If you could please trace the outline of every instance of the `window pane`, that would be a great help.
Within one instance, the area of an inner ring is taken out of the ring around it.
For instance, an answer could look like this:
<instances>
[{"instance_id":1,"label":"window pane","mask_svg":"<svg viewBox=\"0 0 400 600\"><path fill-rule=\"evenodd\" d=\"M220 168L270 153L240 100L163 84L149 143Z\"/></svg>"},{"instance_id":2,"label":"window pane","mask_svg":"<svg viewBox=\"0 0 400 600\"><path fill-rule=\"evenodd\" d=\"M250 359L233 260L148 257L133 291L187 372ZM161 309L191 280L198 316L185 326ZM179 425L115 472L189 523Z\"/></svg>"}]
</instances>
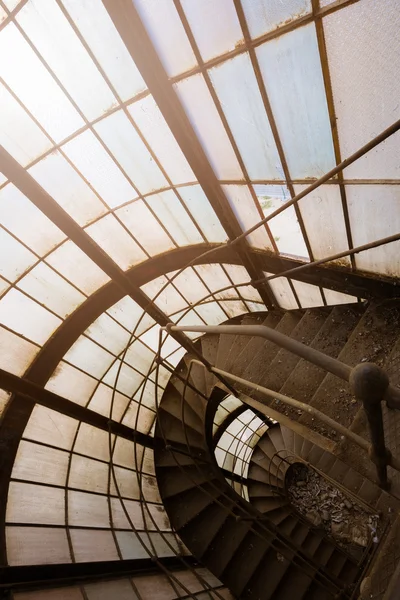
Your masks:
<instances>
[{"instance_id":1,"label":"window pane","mask_svg":"<svg viewBox=\"0 0 400 600\"><path fill-rule=\"evenodd\" d=\"M247 23L252 37L254 38L298 18L307 13L311 12L311 0L287 0L283 2L280 0L242 0L243 9L245 13Z\"/></svg>"}]
</instances>

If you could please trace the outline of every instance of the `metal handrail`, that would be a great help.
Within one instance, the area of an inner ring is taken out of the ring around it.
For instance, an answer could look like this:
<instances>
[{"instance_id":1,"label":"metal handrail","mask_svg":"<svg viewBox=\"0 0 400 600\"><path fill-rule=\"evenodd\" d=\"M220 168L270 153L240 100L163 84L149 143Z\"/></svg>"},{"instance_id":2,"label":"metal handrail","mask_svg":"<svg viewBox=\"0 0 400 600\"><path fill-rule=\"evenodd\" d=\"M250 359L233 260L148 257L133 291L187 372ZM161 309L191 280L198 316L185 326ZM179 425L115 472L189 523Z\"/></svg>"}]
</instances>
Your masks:
<instances>
[{"instance_id":1,"label":"metal handrail","mask_svg":"<svg viewBox=\"0 0 400 600\"><path fill-rule=\"evenodd\" d=\"M353 368L340 361L268 327L260 325L185 326L177 326L169 324L164 328L169 334L173 331L182 331L206 333L254 336L262 337L293 353L348 382L356 398L362 402L367 417L371 440L370 444L329 417L318 411L315 415L329 424L334 429L346 437L351 439L367 452L376 467L380 487L387 490L390 486L387 475L387 465L392 466L395 470L400 470L400 463L392 457L385 445L381 402L385 399L388 406L400 408L400 389L390 385L389 380L384 370L372 363L362 363ZM223 373L225 377L254 389L269 397L279 398L284 402L293 406L299 406L295 400L211 366L207 368L217 376ZM302 410L317 410L305 404L300 403ZM265 406L260 402L261 407Z\"/></svg>"}]
</instances>

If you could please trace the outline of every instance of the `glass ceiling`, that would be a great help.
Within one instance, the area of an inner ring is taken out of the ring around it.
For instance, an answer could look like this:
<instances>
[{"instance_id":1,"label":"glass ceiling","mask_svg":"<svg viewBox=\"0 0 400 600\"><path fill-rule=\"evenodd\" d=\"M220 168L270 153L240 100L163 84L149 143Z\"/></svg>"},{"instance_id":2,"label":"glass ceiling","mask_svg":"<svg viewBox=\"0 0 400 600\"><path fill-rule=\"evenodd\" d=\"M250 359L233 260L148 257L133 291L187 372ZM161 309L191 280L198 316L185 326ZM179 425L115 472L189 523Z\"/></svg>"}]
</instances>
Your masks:
<instances>
[{"instance_id":1,"label":"glass ceiling","mask_svg":"<svg viewBox=\"0 0 400 600\"><path fill-rule=\"evenodd\" d=\"M84 308L111 284L109 273L39 209L35 190L43 191L71 218L98 254L134 278L139 266L165 253L196 246L205 250L229 240L213 199L194 175L200 171L176 141L176 123L167 122L110 15L116 10L108 0L0 0L0 278L0 367L22 377ZM169 79L169 92L183 109L213 171L236 224L244 231L278 208L400 117L399 88L400 55L397 44L400 16L397 0L288 0L133 0L134 6ZM137 557L144 549L126 529L126 518L109 483L109 447L106 433L37 405L27 424L15 461L7 511L9 563L22 564ZM47 389L142 432L152 433L155 415L155 361L160 325L120 289L101 311L72 336L56 369L44 382ZM246 237L250 248L312 261L399 232L399 134L394 135L339 175ZM151 268L138 286L170 320L184 324L217 324L246 312L265 310L262 298L250 283L252 277L245 266L219 261L217 252L208 265L189 266L175 277L173 260L161 275L154 276ZM119 483L140 532L147 529L131 469L142 472L145 497L161 527L168 529L156 487L152 459L143 448L133 461L133 444L117 438L114 459ZM343 294L281 277L269 283L280 307L294 309L358 301ZM400 258L398 242L356 255L349 267L398 277ZM173 369L186 351L170 337L163 346L162 356ZM40 186L22 189L20 170ZM170 375L166 368L160 367L160 384L165 387ZM0 390L0 405L4 408L10 396ZM99 542L93 544L86 532L96 530ZM10 156L19 167L10 171Z\"/></svg>"}]
</instances>

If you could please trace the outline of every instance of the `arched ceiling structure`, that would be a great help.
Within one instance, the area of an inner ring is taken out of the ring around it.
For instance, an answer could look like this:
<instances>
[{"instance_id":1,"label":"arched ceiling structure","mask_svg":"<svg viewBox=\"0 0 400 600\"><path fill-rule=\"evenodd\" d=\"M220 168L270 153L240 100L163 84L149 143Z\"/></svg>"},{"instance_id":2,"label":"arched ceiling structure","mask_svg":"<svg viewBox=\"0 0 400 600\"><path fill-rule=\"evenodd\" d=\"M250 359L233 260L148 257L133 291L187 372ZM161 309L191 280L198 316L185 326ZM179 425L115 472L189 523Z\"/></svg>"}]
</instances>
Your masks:
<instances>
[{"instance_id":1,"label":"arched ceiling structure","mask_svg":"<svg viewBox=\"0 0 400 600\"><path fill-rule=\"evenodd\" d=\"M398 133L300 201L285 209L238 243L229 243L273 212L399 118L398 89L399 53L395 42L400 20L396 0L293 0L284 3L274 0L0 0L0 9L0 369L33 382L75 404L151 437L155 414L155 363L160 327L168 322L217 324L238 315L277 306L288 309L337 304L371 296L397 294L393 281L399 274L398 242L344 258L339 266L250 285L263 277L398 233L400 227ZM157 492L150 450L120 438L112 439L119 485L139 534L132 534L109 476L110 434L85 422L0 389L3 457L1 509L6 523L1 539L3 564L16 565L126 559L148 556L139 537L159 556L181 548L168 527ZM161 355L173 370L187 350L193 349L193 338L183 336L166 341ZM159 380L165 386L171 373L162 365ZM139 489L132 484L136 472L142 477Z\"/></svg>"}]
</instances>

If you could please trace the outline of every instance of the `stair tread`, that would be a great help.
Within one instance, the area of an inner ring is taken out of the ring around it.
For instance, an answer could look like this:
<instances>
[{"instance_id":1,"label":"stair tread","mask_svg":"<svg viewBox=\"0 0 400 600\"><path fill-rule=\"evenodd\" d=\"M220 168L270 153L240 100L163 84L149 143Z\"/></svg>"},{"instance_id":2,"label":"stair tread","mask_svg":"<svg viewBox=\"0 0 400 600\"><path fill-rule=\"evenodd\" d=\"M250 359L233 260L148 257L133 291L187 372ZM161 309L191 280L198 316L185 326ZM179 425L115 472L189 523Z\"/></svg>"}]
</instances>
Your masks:
<instances>
[{"instance_id":1,"label":"stair tread","mask_svg":"<svg viewBox=\"0 0 400 600\"><path fill-rule=\"evenodd\" d=\"M251 527L251 521L241 521L237 522L234 517L228 517L219 532L219 535L214 538L203 557L202 561L218 578L222 574L229 562Z\"/></svg>"},{"instance_id":2,"label":"stair tread","mask_svg":"<svg viewBox=\"0 0 400 600\"><path fill-rule=\"evenodd\" d=\"M253 532L249 532L246 536L225 568L222 577L224 581L233 592L240 597L243 591L269 549L269 542ZM251 560L248 559L251 554Z\"/></svg>"},{"instance_id":3,"label":"stair tread","mask_svg":"<svg viewBox=\"0 0 400 600\"><path fill-rule=\"evenodd\" d=\"M196 557L200 560L206 550L223 525L229 514L229 511L232 507L222 496L218 499L220 503L215 502L209 505L197 515L187 524L179 530L179 534L183 541L190 543L191 550ZM225 510L219 503L227 505Z\"/></svg>"},{"instance_id":4,"label":"stair tread","mask_svg":"<svg viewBox=\"0 0 400 600\"><path fill-rule=\"evenodd\" d=\"M291 566L291 560L292 556L286 549L285 556L275 549L271 548L262 560L259 565L249 584L251 591L249 598L263 598L263 600L270 600L279 584Z\"/></svg>"}]
</instances>

